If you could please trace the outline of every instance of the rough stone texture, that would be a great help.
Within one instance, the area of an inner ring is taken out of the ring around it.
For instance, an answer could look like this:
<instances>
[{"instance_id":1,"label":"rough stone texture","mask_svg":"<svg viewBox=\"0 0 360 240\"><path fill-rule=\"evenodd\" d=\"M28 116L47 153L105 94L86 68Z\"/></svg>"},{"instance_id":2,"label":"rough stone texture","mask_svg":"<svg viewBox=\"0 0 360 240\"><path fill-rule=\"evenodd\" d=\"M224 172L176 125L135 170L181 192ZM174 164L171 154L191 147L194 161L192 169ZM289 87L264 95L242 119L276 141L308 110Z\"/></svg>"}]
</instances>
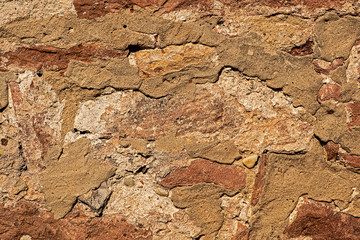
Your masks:
<instances>
[{"instance_id":1,"label":"rough stone texture","mask_svg":"<svg viewBox=\"0 0 360 240\"><path fill-rule=\"evenodd\" d=\"M206 160L199 159L194 161L189 167L185 168L178 169L172 172L161 181L160 184L161 185L168 188L172 188L182 186L189 186L204 182L205 183L213 183L221 186L227 189L239 190L245 187L246 183L246 175L243 169L239 168L235 166L228 166L210 162Z\"/></svg>"},{"instance_id":2,"label":"rough stone texture","mask_svg":"<svg viewBox=\"0 0 360 240\"><path fill-rule=\"evenodd\" d=\"M53 212L56 219L64 216L70 211L78 196L86 193L92 189L96 188L104 181L114 174L114 170L111 166L107 166L87 157L89 150L89 142L85 139L80 139L75 142L64 146L63 152L58 161L53 162L48 165L42 175L41 182L46 201L46 206Z\"/></svg>"},{"instance_id":3,"label":"rough stone texture","mask_svg":"<svg viewBox=\"0 0 360 240\"><path fill-rule=\"evenodd\" d=\"M8 78L11 77L11 73L10 75L5 73L0 73L1 74L0 77L0 110L3 110L8 104Z\"/></svg>"},{"instance_id":4,"label":"rough stone texture","mask_svg":"<svg viewBox=\"0 0 360 240\"><path fill-rule=\"evenodd\" d=\"M275 1L185 0L107 0L16 1L2 0L0 7L0 239L147 239L171 240L210 239L357 239L360 213L360 33L359 0L336 1L302 0Z\"/></svg>"},{"instance_id":5,"label":"rough stone texture","mask_svg":"<svg viewBox=\"0 0 360 240\"><path fill-rule=\"evenodd\" d=\"M290 222L285 230L285 234L291 238L303 236L310 237L315 240L318 239L358 239L360 228L360 219L344 213L339 212L333 204L325 202L318 202L310 199L304 196L299 199L297 206L290 217Z\"/></svg>"},{"instance_id":6,"label":"rough stone texture","mask_svg":"<svg viewBox=\"0 0 360 240\"><path fill-rule=\"evenodd\" d=\"M25 201L21 201L12 207L5 207L2 205L0 209L1 214L0 237L3 239L19 239L24 236L28 236L32 239L84 239L88 238L92 239L96 239L100 238L109 240L112 239L151 239L151 234L148 230L134 226L128 223L119 215L106 216L101 218L94 218L87 216L81 208L74 209L67 217L58 221L54 219L52 214L40 209L35 205Z\"/></svg>"},{"instance_id":7,"label":"rough stone texture","mask_svg":"<svg viewBox=\"0 0 360 240\"><path fill-rule=\"evenodd\" d=\"M25 68L32 69L38 71L41 69L49 69L62 72L66 70L70 61L73 60L88 62L94 61L98 59L102 59L108 57L117 58L124 57L126 54L121 51L118 51L102 48L96 44L81 44L77 46L66 49L57 48L53 47L37 46L30 48L25 48L23 47L16 50L16 52L7 52L1 55L0 56L1 60L0 65L5 69L10 66L20 66ZM2 70L0 67L0 71Z\"/></svg>"},{"instance_id":8,"label":"rough stone texture","mask_svg":"<svg viewBox=\"0 0 360 240\"><path fill-rule=\"evenodd\" d=\"M323 102L329 100L339 101L340 97L340 92L341 88L339 84L333 83L327 83L321 87L318 93L318 100L319 102Z\"/></svg>"}]
</instances>

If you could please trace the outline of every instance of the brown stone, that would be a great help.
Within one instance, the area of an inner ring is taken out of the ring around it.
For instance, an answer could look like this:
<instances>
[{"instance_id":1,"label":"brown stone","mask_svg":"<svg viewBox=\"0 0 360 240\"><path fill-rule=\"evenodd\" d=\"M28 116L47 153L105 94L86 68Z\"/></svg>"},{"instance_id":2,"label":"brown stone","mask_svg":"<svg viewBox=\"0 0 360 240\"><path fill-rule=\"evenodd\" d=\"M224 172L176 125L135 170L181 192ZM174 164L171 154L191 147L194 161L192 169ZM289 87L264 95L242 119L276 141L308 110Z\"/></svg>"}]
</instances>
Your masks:
<instances>
[{"instance_id":1,"label":"brown stone","mask_svg":"<svg viewBox=\"0 0 360 240\"><path fill-rule=\"evenodd\" d=\"M40 71L42 68L47 69L65 72L70 61L70 60L74 60L86 62L91 62L99 59L103 59L108 57L115 58L122 58L127 55L122 51L112 50L101 46L97 43L92 43L90 44L81 44L67 49L45 46L22 47L12 52L7 52L0 54L0 69L6 69L10 66L17 66Z\"/></svg>"},{"instance_id":2,"label":"brown stone","mask_svg":"<svg viewBox=\"0 0 360 240\"><path fill-rule=\"evenodd\" d=\"M264 154L260 157L259 162L259 167L258 172L256 175L255 182L253 188L253 190L251 196L251 205L254 206L257 204L263 191L265 182L265 177L267 161L267 156L268 155Z\"/></svg>"},{"instance_id":3,"label":"brown stone","mask_svg":"<svg viewBox=\"0 0 360 240\"><path fill-rule=\"evenodd\" d=\"M72 143L67 144L64 148L64 152L58 161L52 162L47 166L45 171L42 173L41 182L45 196L46 206L51 209L56 219L64 217L71 209L79 196L86 193L91 190L100 186L100 184L114 174L115 170L112 166L91 158L87 156L90 150L89 146L90 142L86 139L82 138Z\"/></svg>"},{"instance_id":4,"label":"brown stone","mask_svg":"<svg viewBox=\"0 0 360 240\"><path fill-rule=\"evenodd\" d=\"M8 139L4 138L1 139L1 143L3 146L7 146L8 142Z\"/></svg>"},{"instance_id":5,"label":"brown stone","mask_svg":"<svg viewBox=\"0 0 360 240\"><path fill-rule=\"evenodd\" d=\"M324 146L327 157L327 159L328 161L333 160L337 160L338 157L339 145L333 142L334 141L330 141L328 142L327 142L325 146Z\"/></svg>"},{"instance_id":6,"label":"brown stone","mask_svg":"<svg viewBox=\"0 0 360 240\"><path fill-rule=\"evenodd\" d=\"M335 12L329 12L317 20L314 28L315 34L314 34L316 45L314 48L314 54L316 58L319 58L329 62L331 62L335 59L347 59L349 56L354 43L358 38L360 22L356 18L348 16L344 17L339 17Z\"/></svg>"},{"instance_id":7,"label":"brown stone","mask_svg":"<svg viewBox=\"0 0 360 240\"><path fill-rule=\"evenodd\" d=\"M215 239L216 232L219 230L222 225L224 220L224 216L220 204L220 196L224 194L224 190L222 187L212 184L205 183L202 183L191 186L179 187L172 189L171 199L176 207L181 208L186 208L188 214L195 225L201 228L200 235L205 235L205 239Z\"/></svg>"},{"instance_id":8,"label":"brown stone","mask_svg":"<svg viewBox=\"0 0 360 240\"><path fill-rule=\"evenodd\" d=\"M354 240L359 239L360 227L360 219L344 213L336 211L335 207L330 203L324 202L320 202L310 199L304 196L293 213L295 216L291 217L290 223L286 228L284 232L286 236L291 238L304 237L310 237L314 240L333 239L345 239Z\"/></svg>"},{"instance_id":9,"label":"brown stone","mask_svg":"<svg viewBox=\"0 0 360 240\"><path fill-rule=\"evenodd\" d=\"M241 168L236 166L224 165L212 162L202 159L198 159L193 161L189 167L181 168L175 170L165 177L159 184L168 188L172 188L180 186L190 186L199 183L213 183L221 186L227 189L235 190L239 190L245 187L246 183L246 175L245 171Z\"/></svg>"},{"instance_id":10,"label":"brown stone","mask_svg":"<svg viewBox=\"0 0 360 240\"><path fill-rule=\"evenodd\" d=\"M34 239L46 240L47 239L61 240L80 239L102 239L106 240L117 239L151 239L151 233L147 230L136 227L126 222L121 215L104 216L100 218L87 217L79 208L74 209L65 219L55 220L52 214L40 209L34 204L24 201L20 201L13 207L4 207L3 203L0 206L0 239L20 239L22 236L27 235Z\"/></svg>"},{"instance_id":11,"label":"brown stone","mask_svg":"<svg viewBox=\"0 0 360 240\"><path fill-rule=\"evenodd\" d=\"M347 110L350 114L351 119L350 124L351 127L356 127L360 126L360 102L352 102L347 104Z\"/></svg>"}]
</instances>

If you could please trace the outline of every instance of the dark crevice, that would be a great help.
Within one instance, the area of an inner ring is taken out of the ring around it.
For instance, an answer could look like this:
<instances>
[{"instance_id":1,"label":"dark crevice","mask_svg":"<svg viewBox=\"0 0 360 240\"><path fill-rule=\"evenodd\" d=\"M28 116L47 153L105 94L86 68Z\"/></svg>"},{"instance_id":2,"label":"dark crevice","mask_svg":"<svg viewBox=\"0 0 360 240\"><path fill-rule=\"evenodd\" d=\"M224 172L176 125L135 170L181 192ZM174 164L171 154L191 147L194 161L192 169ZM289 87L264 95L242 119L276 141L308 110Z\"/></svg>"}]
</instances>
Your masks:
<instances>
[{"instance_id":1,"label":"dark crevice","mask_svg":"<svg viewBox=\"0 0 360 240\"><path fill-rule=\"evenodd\" d=\"M73 129L73 133L85 134L92 133L88 130L82 131L75 128Z\"/></svg>"},{"instance_id":2,"label":"dark crevice","mask_svg":"<svg viewBox=\"0 0 360 240\"><path fill-rule=\"evenodd\" d=\"M137 174L141 173L146 174L149 168L148 168L146 165L141 167L134 173Z\"/></svg>"},{"instance_id":3,"label":"dark crevice","mask_svg":"<svg viewBox=\"0 0 360 240\"><path fill-rule=\"evenodd\" d=\"M18 143L19 155L21 158L23 162L20 168L20 171L25 171L27 170L27 166L26 161L24 157L24 154L22 145L20 141Z\"/></svg>"},{"instance_id":4,"label":"dark crevice","mask_svg":"<svg viewBox=\"0 0 360 240\"><path fill-rule=\"evenodd\" d=\"M146 47L139 45L129 45L127 49L129 51L129 55L131 53L139 52L138 51L147 49L151 49L153 48Z\"/></svg>"},{"instance_id":5,"label":"dark crevice","mask_svg":"<svg viewBox=\"0 0 360 240\"><path fill-rule=\"evenodd\" d=\"M264 17L269 18L279 16L286 16L293 17L293 16L303 19L311 19L311 17L306 17L299 14L295 12L288 12L290 13L282 12L275 12L277 13L273 13L268 15L264 15Z\"/></svg>"},{"instance_id":6,"label":"dark crevice","mask_svg":"<svg viewBox=\"0 0 360 240\"><path fill-rule=\"evenodd\" d=\"M57 159L60 160L61 157L63 153L63 148L62 148Z\"/></svg>"},{"instance_id":7,"label":"dark crevice","mask_svg":"<svg viewBox=\"0 0 360 240\"><path fill-rule=\"evenodd\" d=\"M310 40L307 40L305 43L299 46L296 46L291 49L292 50L287 51L287 53L293 56L304 56L313 54L313 50L314 42Z\"/></svg>"},{"instance_id":8,"label":"dark crevice","mask_svg":"<svg viewBox=\"0 0 360 240\"><path fill-rule=\"evenodd\" d=\"M204 236L206 235L201 234L203 235L199 235L199 236L192 239L196 240L199 240Z\"/></svg>"},{"instance_id":9,"label":"dark crevice","mask_svg":"<svg viewBox=\"0 0 360 240\"><path fill-rule=\"evenodd\" d=\"M318 140L321 145L321 146L325 146L327 142L326 142L322 140L321 139L320 137L315 134L314 133L314 138Z\"/></svg>"}]
</instances>

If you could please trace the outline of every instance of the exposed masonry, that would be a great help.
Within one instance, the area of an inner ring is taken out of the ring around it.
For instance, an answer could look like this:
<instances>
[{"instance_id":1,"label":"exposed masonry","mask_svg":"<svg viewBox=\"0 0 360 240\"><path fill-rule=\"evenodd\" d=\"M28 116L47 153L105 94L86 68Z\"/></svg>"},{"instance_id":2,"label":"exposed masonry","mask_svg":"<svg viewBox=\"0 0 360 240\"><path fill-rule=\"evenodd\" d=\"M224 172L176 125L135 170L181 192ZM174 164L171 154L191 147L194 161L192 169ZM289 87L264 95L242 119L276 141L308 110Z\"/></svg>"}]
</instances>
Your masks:
<instances>
[{"instance_id":1,"label":"exposed masonry","mask_svg":"<svg viewBox=\"0 0 360 240\"><path fill-rule=\"evenodd\" d=\"M0 3L0 239L251 239L358 239L360 232L360 73L360 3L356 1L273 1L151 0L102 1L62 0L56 4L46 0L30 1L4 1Z\"/></svg>"}]
</instances>

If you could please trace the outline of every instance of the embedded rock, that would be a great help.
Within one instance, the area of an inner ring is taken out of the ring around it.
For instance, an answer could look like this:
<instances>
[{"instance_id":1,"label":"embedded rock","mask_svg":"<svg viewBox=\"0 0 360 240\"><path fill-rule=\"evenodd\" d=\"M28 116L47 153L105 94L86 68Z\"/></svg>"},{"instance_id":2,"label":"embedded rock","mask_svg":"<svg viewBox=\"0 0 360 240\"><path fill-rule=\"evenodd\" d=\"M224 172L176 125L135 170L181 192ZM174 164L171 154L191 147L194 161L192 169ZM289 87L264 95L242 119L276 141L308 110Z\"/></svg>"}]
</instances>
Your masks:
<instances>
[{"instance_id":1,"label":"embedded rock","mask_svg":"<svg viewBox=\"0 0 360 240\"><path fill-rule=\"evenodd\" d=\"M357 239L360 228L360 219L344 213L338 212L333 204L325 202L320 202L310 199L306 196L300 198L296 207L290 218L290 222L285 231L286 236L292 238L303 236L304 237L310 237L315 240L319 239Z\"/></svg>"},{"instance_id":2,"label":"embedded rock","mask_svg":"<svg viewBox=\"0 0 360 240\"><path fill-rule=\"evenodd\" d=\"M11 79L11 74L4 73L0 73L0 111L4 109L8 104L8 85L7 85L9 78L8 80L9 76Z\"/></svg>"},{"instance_id":3,"label":"embedded rock","mask_svg":"<svg viewBox=\"0 0 360 240\"><path fill-rule=\"evenodd\" d=\"M174 171L164 178L159 184L165 187L172 188L182 186L189 186L194 185L198 183L213 183L220 186L224 187L226 189L239 190L246 186L246 174L243 169L235 166L231 166L223 165L216 163L212 163L206 160L199 159L192 162L190 166L186 168L181 168Z\"/></svg>"},{"instance_id":4,"label":"embedded rock","mask_svg":"<svg viewBox=\"0 0 360 240\"><path fill-rule=\"evenodd\" d=\"M4 0L0 4L0 239L148 239L162 240L273 239L319 239L342 238L357 239L360 211L360 43L359 2L354 0L291 0L285 1L263 0L232 1L228 0L61 0L54 3L48 0L18 1Z\"/></svg>"},{"instance_id":5,"label":"embedded rock","mask_svg":"<svg viewBox=\"0 0 360 240\"><path fill-rule=\"evenodd\" d=\"M73 239L100 238L108 240L113 239L151 239L151 232L145 229L137 227L126 222L121 215L106 216L101 218L95 218L86 216L81 208L74 209L66 218L59 220L55 220L52 214L44 210L38 208L36 204L24 201L20 201L16 206L6 207L1 205L0 210L1 214L0 225L0 237L3 239L21 239L28 235L32 239L54 239L58 240L65 239Z\"/></svg>"}]
</instances>

